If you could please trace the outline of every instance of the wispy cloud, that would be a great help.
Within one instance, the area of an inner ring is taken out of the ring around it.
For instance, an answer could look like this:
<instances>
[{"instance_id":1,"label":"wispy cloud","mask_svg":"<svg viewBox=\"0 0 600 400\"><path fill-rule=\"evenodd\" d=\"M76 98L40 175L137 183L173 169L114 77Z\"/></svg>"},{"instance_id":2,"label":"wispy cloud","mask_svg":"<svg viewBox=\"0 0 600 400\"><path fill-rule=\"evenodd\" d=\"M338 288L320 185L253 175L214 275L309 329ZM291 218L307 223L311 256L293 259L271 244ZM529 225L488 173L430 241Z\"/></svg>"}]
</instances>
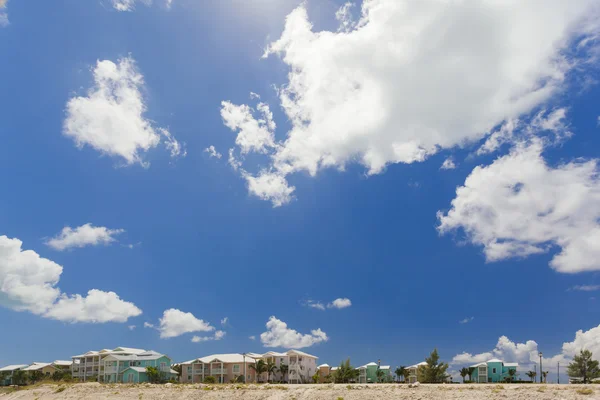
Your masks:
<instances>
[{"instance_id":1,"label":"wispy cloud","mask_svg":"<svg viewBox=\"0 0 600 400\"><path fill-rule=\"evenodd\" d=\"M600 285L577 285L568 289L568 291L586 291L584 292L596 291L600 290Z\"/></svg>"},{"instance_id":2,"label":"wispy cloud","mask_svg":"<svg viewBox=\"0 0 600 400\"><path fill-rule=\"evenodd\" d=\"M460 324L466 324L474 320L474 317L472 316L470 317L464 318L464 319L459 321Z\"/></svg>"}]
</instances>

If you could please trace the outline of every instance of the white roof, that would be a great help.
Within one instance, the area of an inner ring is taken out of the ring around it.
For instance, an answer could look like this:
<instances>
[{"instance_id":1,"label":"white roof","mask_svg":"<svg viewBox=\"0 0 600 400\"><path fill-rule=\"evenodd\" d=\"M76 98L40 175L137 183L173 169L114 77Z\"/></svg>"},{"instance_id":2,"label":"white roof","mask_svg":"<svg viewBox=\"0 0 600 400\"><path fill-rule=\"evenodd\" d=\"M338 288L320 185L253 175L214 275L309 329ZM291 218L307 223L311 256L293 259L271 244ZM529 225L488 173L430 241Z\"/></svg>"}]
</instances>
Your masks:
<instances>
[{"instance_id":1,"label":"white roof","mask_svg":"<svg viewBox=\"0 0 600 400\"><path fill-rule=\"evenodd\" d=\"M421 362L417 364L407 367L408 368L419 368L417 367L427 365L427 362L423 361L424 362Z\"/></svg>"},{"instance_id":2,"label":"white roof","mask_svg":"<svg viewBox=\"0 0 600 400\"><path fill-rule=\"evenodd\" d=\"M108 349L103 349L100 351L89 351L83 354L79 355L73 356L73 358L77 358L93 356L113 354L138 354L147 352L143 349L130 348L126 347L118 347L112 350Z\"/></svg>"},{"instance_id":3,"label":"white roof","mask_svg":"<svg viewBox=\"0 0 600 400\"><path fill-rule=\"evenodd\" d=\"M248 357L255 358L262 358L263 355L258 353L248 352L250 353L246 353L247 358Z\"/></svg>"},{"instance_id":4,"label":"white roof","mask_svg":"<svg viewBox=\"0 0 600 400\"><path fill-rule=\"evenodd\" d=\"M112 350L113 353L120 352L124 352L128 353L135 354L145 353L147 351L143 349L130 348L126 347L118 347Z\"/></svg>"},{"instance_id":5,"label":"white roof","mask_svg":"<svg viewBox=\"0 0 600 400\"><path fill-rule=\"evenodd\" d=\"M318 368L331 367L327 364L322 364L317 367Z\"/></svg>"},{"instance_id":6,"label":"white roof","mask_svg":"<svg viewBox=\"0 0 600 400\"><path fill-rule=\"evenodd\" d=\"M378 364L374 362L371 362L365 365L366 366L377 366Z\"/></svg>"},{"instance_id":7,"label":"white roof","mask_svg":"<svg viewBox=\"0 0 600 400\"><path fill-rule=\"evenodd\" d=\"M24 371L34 371L42 369L48 366L50 366L54 368L50 363L44 363L34 362L34 363L27 367L28 368L23 368Z\"/></svg>"},{"instance_id":8,"label":"white roof","mask_svg":"<svg viewBox=\"0 0 600 400\"><path fill-rule=\"evenodd\" d=\"M11 371L19 370L24 368L28 366L26 365L11 365L0 368L0 372Z\"/></svg>"},{"instance_id":9,"label":"white roof","mask_svg":"<svg viewBox=\"0 0 600 400\"><path fill-rule=\"evenodd\" d=\"M497 359L493 358L495 359L491 359L486 362L489 363L494 362L498 363L502 363L504 361Z\"/></svg>"},{"instance_id":10,"label":"white roof","mask_svg":"<svg viewBox=\"0 0 600 400\"><path fill-rule=\"evenodd\" d=\"M334 371L338 369L340 367L333 367L332 366L331 371Z\"/></svg>"},{"instance_id":11,"label":"white roof","mask_svg":"<svg viewBox=\"0 0 600 400\"><path fill-rule=\"evenodd\" d=\"M518 367L518 363L504 363L504 366L509 367Z\"/></svg>"},{"instance_id":12,"label":"white roof","mask_svg":"<svg viewBox=\"0 0 600 400\"><path fill-rule=\"evenodd\" d=\"M289 355L286 353L282 353L271 351L268 352L263 354L262 357L267 357L271 356L278 357L285 357Z\"/></svg>"},{"instance_id":13,"label":"white roof","mask_svg":"<svg viewBox=\"0 0 600 400\"><path fill-rule=\"evenodd\" d=\"M380 366L380 369L388 369L392 368L388 365L383 365L385 366Z\"/></svg>"},{"instance_id":14,"label":"white roof","mask_svg":"<svg viewBox=\"0 0 600 400\"><path fill-rule=\"evenodd\" d=\"M146 368L140 367L130 367L126 369L131 369L138 372L146 372Z\"/></svg>"},{"instance_id":15,"label":"white roof","mask_svg":"<svg viewBox=\"0 0 600 400\"><path fill-rule=\"evenodd\" d=\"M110 359L127 361L128 360L155 360L166 356L162 354L155 352L147 355L139 354L140 355L133 354L129 355L113 354L107 356L102 360L112 360Z\"/></svg>"},{"instance_id":16,"label":"white roof","mask_svg":"<svg viewBox=\"0 0 600 400\"><path fill-rule=\"evenodd\" d=\"M294 354L311 358L318 359L318 357L298 350L291 350L287 352L287 355L292 355Z\"/></svg>"},{"instance_id":17,"label":"white roof","mask_svg":"<svg viewBox=\"0 0 600 400\"><path fill-rule=\"evenodd\" d=\"M52 364L60 366L70 366L72 365L72 361L61 360L57 360L52 363Z\"/></svg>"},{"instance_id":18,"label":"white roof","mask_svg":"<svg viewBox=\"0 0 600 400\"><path fill-rule=\"evenodd\" d=\"M181 364L192 364L198 362L198 361L205 364L213 362L232 363L244 363L244 356L239 353L232 353L230 354L216 354L207 356L184 362ZM245 363L254 363L255 361L253 357L251 357L247 354L245 358Z\"/></svg>"},{"instance_id":19,"label":"white roof","mask_svg":"<svg viewBox=\"0 0 600 400\"><path fill-rule=\"evenodd\" d=\"M481 366L487 366L487 363L486 362L482 362L471 366L473 368L475 368Z\"/></svg>"}]
</instances>

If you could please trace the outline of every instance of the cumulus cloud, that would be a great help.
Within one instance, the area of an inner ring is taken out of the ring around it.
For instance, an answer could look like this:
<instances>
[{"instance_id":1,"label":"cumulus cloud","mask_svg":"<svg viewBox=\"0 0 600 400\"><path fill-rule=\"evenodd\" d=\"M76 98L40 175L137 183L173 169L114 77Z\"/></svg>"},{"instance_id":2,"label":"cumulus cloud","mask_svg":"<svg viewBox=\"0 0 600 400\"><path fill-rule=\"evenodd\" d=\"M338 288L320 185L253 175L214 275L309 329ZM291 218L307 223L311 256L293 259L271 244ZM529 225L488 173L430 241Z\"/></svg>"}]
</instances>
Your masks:
<instances>
[{"instance_id":1,"label":"cumulus cloud","mask_svg":"<svg viewBox=\"0 0 600 400\"><path fill-rule=\"evenodd\" d=\"M144 82L143 77L136 67L133 57L119 59L117 65L109 60L98 61L93 71L95 84L88 92L87 97L78 96L70 99L66 106L66 117L63 128L63 133L75 141L78 147L88 145L104 154L119 157L129 165L136 163L147 166L142 157L144 152L156 147L164 136L166 146L173 156L185 155L184 146L175 140L169 131L163 128L155 128L152 122L144 117L146 107L142 94Z\"/></svg>"},{"instance_id":2,"label":"cumulus cloud","mask_svg":"<svg viewBox=\"0 0 600 400\"><path fill-rule=\"evenodd\" d=\"M264 200L270 201L273 205L273 207L279 207L290 202L293 198L293 193L296 187L290 186L284 175L264 170L257 175L254 176L242 170L242 176L246 179L248 187L249 193Z\"/></svg>"},{"instance_id":3,"label":"cumulus cloud","mask_svg":"<svg viewBox=\"0 0 600 400\"><path fill-rule=\"evenodd\" d=\"M143 322L145 323L143 324L144 328L155 328L155 325L151 323L147 322Z\"/></svg>"},{"instance_id":4,"label":"cumulus cloud","mask_svg":"<svg viewBox=\"0 0 600 400\"><path fill-rule=\"evenodd\" d=\"M214 157L218 159L222 158L222 154L217 151L213 145L212 145L210 146L203 151L207 153L208 153L211 158Z\"/></svg>"},{"instance_id":5,"label":"cumulus cloud","mask_svg":"<svg viewBox=\"0 0 600 400\"><path fill-rule=\"evenodd\" d=\"M474 320L474 318L472 315L471 317L467 317L459 321L460 324L466 324Z\"/></svg>"},{"instance_id":6,"label":"cumulus cloud","mask_svg":"<svg viewBox=\"0 0 600 400\"><path fill-rule=\"evenodd\" d=\"M524 257L549 251L553 245L561 249L553 258L549 265L558 272L569 273L600 270L600 217L600 186L598 160L578 160L553 167L548 165L542 156L543 146L542 141L537 139L528 144L520 143L509 154L495 160L491 165L476 167L467 178L463 186L458 188L450 210L446 213L438 212L439 232L443 234L460 229L465 233L468 240L474 244L483 246L486 259L490 262L516 257Z\"/></svg>"},{"instance_id":7,"label":"cumulus cloud","mask_svg":"<svg viewBox=\"0 0 600 400\"><path fill-rule=\"evenodd\" d=\"M352 304L350 299L346 298L338 298L333 301L327 305L328 308L332 308L341 309L350 307Z\"/></svg>"},{"instance_id":8,"label":"cumulus cloud","mask_svg":"<svg viewBox=\"0 0 600 400\"><path fill-rule=\"evenodd\" d=\"M136 329L136 325L129 325L128 328L131 332L132 331Z\"/></svg>"},{"instance_id":9,"label":"cumulus cloud","mask_svg":"<svg viewBox=\"0 0 600 400\"><path fill-rule=\"evenodd\" d=\"M266 325L267 331L260 335L261 341L265 347L278 347L296 349L308 347L328 340L327 334L320 329L312 330L310 334L302 334L288 327L286 323L278 319L272 315Z\"/></svg>"},{"instance_id":10,"label":"cumulus cloud","mask_svg":"<svg viewBox=\"0 0 600 400\"><path fill-rule=\"evenodd\" d=\"M210 332L216 329L208 323L195 317L191 312L183 312L177 309L169 309L164 311L162 318L160 318L158 330L159 330L161 338L167 338L176 337L186 333L199 332Z\"/></svg>"},{"instance_id":11,"label":"cumulus cloud","mask_svg":"<svg viewBox=\"0 0 600 400\"><path fill-rule=\"evenodd\" d=\"M322 303L321 302L309 299L305 303L305 305L311 308L319 309L324 311L326 308L326 306Z\"/></svg>"},{"instance_id":12,"label":"cumulus cloud","mask_svg":"<svg viewBox=\"0 0 600 400\"><path fill-rule=\"evenodd\" d=\"M507 336L501 336L498 341L494 349L488 352L473 354L465 352L457 355L453 358L450 364L454 366L471 365L486 361L492 358L498 358L506 362L515 362L519 363L522 370L533 369L533 365L539 362L539 350L538 345L534 340L529 340L524 343L513 342ZM563 365L565 365L572 360L573 356L579 353L582 349L586 349L595 354L600 354L600 325L587 331L579 330L575 333L575 337L573 341L563 343L561 352L551 356L547 354L542 359L545 369L554 370L558 361Z\"/></svg>"},{"instance_id":13,"label":"cumulus cloud","mask_svg":"<svg viewBox=\"0 0 600 400\"><path fill-rule=\"evenodd\" d=\"M192 337L191 342L196 343L208 341L220 340L223 339L226 334L226 332L222 331L219 330L214 333L214 335L205 337L195 336Z\"/></svg>"},{"instance_id":14,"label":"cumulus cloud","mask_svg":"<svg viewBox=\"0 0 600 400\"><path fill-rule=\"evenodd\" d=\"M583 291L587 292L592 291L596 291L600 290L600 285L577 285L570 288L569 291Z\"/></svg>"},{"instance_id":15,"label":"cumulus cloud","mask_svg":"<svg viewBox=\"0 0 600 400\"><path fill-rule=\"evenodd\" d=\"M46 242L46 244L56 250L62 251L67 249L76 248L81 248L86 246L107 245L115 241L116 241L115 236L124 232L124 229L111 229L104 227L99 227L93 226L90 222L81 226L74 228L68 227L64 227L60 233Z\"/></svg>"},{"instance_id":16,"label":"cumulus cloud","mask_svg":"<svg viewBox=\"0 0 600 400\"><path fill-rule=\"evenodd\" d=\"M22 250L22 242L17 239L11 239L6 236L0 236L0 305L18 311L26 311L45 317L67 322L86 322L90 323L125 322L130 318L139 315L143 312L132 303L124 301L115 292L105 292L95 289L90 290L85 297L78 294L70 295L61 292L57 285L63 270L62 266L50 260L41 257L35 252L31 250Z\"/></svg>"},{"instance_id":17,"label":"cumulus cloud","mask_svg":"<svg viewBox=\"0 0 600 400\"><path fill-rule=\"evenodd\" d=\"M260 144L251 146L247 140L238 142L241 151L257 150L269 153L269 165L266 169L283 181L292 173L306 171L313 175L324 168L344 169L348 163L359 162L372 174L381 173L389 164L421 162L441 150L480 140L504 122L518 119L543 105L564 87L567 76L579 62L572 50L577 43L598 34L600 22L595 0L577 0L567 3L561 0L548 0L541 8L538 2L529 0L458 2L449 7L446 1L363 0L361 18L354 25L349 22L349 4L336 13L341 22L347 21L352 28L338 32L314 31L304 3L288 15L280 38L268 46L265 56L278 55L289 68L288 82L278 89L280 104L292 126L283 140L271 146L271 131L264 126L260 135L256 132L260 127L252 123L253 138ZM249 106L235 106L240 120L249 121ZM587 44L577 56L587 57L594 44Z\"/></svg>"},{"instance_id":18,"label":"cumulus cloud","mask_svg":"<svg viewBox=\"0 0 600 400\"><path fill-rule=\"evenodd\" d=\"M443 163L440 168L440 169L444 170L448 170L455 169L456 167L456 165L452 157L448 157L450 158L445 159Z\"/></svg>"}]
</instances>

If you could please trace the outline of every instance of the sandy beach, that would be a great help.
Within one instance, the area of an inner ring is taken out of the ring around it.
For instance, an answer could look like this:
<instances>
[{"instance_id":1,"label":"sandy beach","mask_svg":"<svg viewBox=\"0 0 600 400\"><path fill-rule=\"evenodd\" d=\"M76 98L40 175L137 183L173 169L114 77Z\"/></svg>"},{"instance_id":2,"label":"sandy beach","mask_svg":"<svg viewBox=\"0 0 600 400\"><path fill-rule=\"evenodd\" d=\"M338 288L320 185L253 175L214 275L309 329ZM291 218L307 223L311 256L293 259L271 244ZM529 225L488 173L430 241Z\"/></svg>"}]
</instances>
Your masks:
<instances>
[{"instance_id":1,"label":"sandy beach","mask_svg":"<svg viewBox=\"0 0 600 400\"><path fill-rule=\"evenodd\" d=\"M155 385L146 384L136 385L101 385L97 383L85 383L81 384L58 385L48 384L14 390L4 388L0 390L0 400L23 399L128 399L146 400L193 399L228 399L331 400L374 399L382 400L391 399L454 399L459 400L482 399L512 399L531 400L554 399L600 399L600 388L588 385L547 385L507 384L501 385L487 384L422 385L410 388L406 385L387 384L381 385L346 385L342 384L300 385L186 385L179 384Z\"/></svg>"}]
</instances>

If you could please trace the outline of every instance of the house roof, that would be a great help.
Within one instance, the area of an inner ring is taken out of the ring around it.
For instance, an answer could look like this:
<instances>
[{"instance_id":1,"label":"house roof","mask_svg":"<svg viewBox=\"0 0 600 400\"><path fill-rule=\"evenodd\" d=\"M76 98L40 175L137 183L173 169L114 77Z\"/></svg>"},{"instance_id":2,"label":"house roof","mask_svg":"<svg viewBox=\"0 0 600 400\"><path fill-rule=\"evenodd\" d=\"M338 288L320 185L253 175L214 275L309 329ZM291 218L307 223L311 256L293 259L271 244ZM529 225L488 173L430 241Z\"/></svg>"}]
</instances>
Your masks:
<instances>
[{"instance_id":1,"label":"house roof","mask_svg":"<svg viewBox=\"0 0 600 400\"><path fill-rule=\"evenodd\" d=\"M247 358L248 357L255 358L260 358L264 355L258 353L248 352L250 353L246 353Z\"/></svg>"},{"instance_id":2,"label":"house roof","mask_svg":"<svg viewBox=\"0 0 600 400\"><path fill-rule=\"evenodd\" d=\"M331 367L327 364L322 364L317 367L318 368Z\"/></svg>"},{"instance_id":3,"label":"house roof","mask_svg":"<svg viewBox=\"0 0 600 400\"><path fill-rule=\"evenodd\" d=\"M72 361L60 360L56 360L51 364L59 366L70 366L74 363Z\"/></svg>"},{"instance_id":4,"label":"house roof","mask_svg":"<svg viewBox=\"0 0 600 400\"><path fill-rule=\"evenodd\" d=\"M0 372L11 371L19 370L24 368L29 366L27 365L9 365L2 368L0 368Z\"/></svg>"},{"instance_id":5,"label":"house roof","mask_svg":"<svg viewBox=\"0 0 600 400\"><path fill-rule=\"evenodd\" d=\"M147 352L143 349L130 348L126 347L118 347L112 350L108 349L103 349L99 351L89 351L83 354L79 355L73 356L73 358L79 358L84 357L101 355L110 354L138 354Z\"/></svg>"},{"instance_id":6,"label":"house roof","mask_svg":"<svg viewBox=\"0 0 600 400\"><path fill-rule=\"evenodd\" d=\"M420 366L426 365L428 364L424 361L422 362L421 362L417 364L410 366L406 367L409 368L418 368Z\"/></svg>"},{"instance_id":7,"label":"house roof","mask_svg":"<svg viewBox=\"0 0 600 400\"><path fill-rule=\"evenodd\" d=\"M495 362L496 363L503 363L503 361L496 358L495 358L488 360L487 363Z\"/></svg>"},{"instance_id":8,"label":"house roof","mask_svg":"<svg viewBox=\"0 0 600 400\"><path fill-rule=\"evenodd\" d=\"M25 368L22 369L25 371L34 371L42 369L49 366L55 369L56 368L49 363L43 363L35 362L29 366Z\"/></svg>"},{"instance_id":9,"label":"house roof","mask_svg":"<svg viewBox=\"0 0 600 400\"><path fill-rule=\"evenodd\" d=\"M143 354L138 355L134 354L130 355L112 354L109 355L104 358L104 360L112 360L110 359L126 361L131 360L140 360L138 361L147 360L155 360L166 356L162 354L156 352L151 355L141 355Z\"/></svg>"},{"instance_id":10,"label":"house roof","mask_svg":"<svg viewBox=\"0 0 600 400\"><path fill-rule=\"evenodd\" d=\"M368 363L364 366L377 366L378 364L374 362L369 362L371 363Z\"/></svg>"},{"instance_id":11,"label":"house roof","mask_svg":"<svg viewBox=\"0 0 600 400\"><path fill-rule=\"evenodd\" d=\"M141 372L145 373L146 372L146 368L140 367L129 367L124 370L130 369L135 371L139 373Z\"/></svg>"},{"instance_id":12,"label":"house roof","mask_svg":"<svg viewBox=\"0 0 600 400\"><path fill-rule=\"evenodd\" d=\"M144 353L147 351L143 349L132 348L124 347L118 347L114 349L113 348L112 352L125 352L135 354Z\"/></svg>"},{"instance_id":13,"label":"house roof","mask_svg":"<svg viewBox=\"0 0 600 400\"><path fill-rule=\"evenodd\" d=\"M203 357L188 361L183 362L182 364L191 364L195 363L200 362L205 364L213 362L234 363L244 363L244 356L239 353L231 353L229 354L216 354ZM246 353L245 360L246 363L255 363L255 359L247 354Z\"/></svg>"},{"instance_id":14,"label":"house roof","mask_svg":"<svg viewBox=\"0 0 600 400\"><path fill-rule=\"evenodd\" d=\"M274 356L277 357L284 357L288 355L287 353L282 353L271 351L268 352L263 354L262 357Z\"/></svg>"},{"instance_id":15,"label":"house roof","mask_svg":"<svg viewBox=\"0 0 600 400\"><path fill-rule=\"evenodd\" d=\"M340 367L333 367L332 366L331 371L334 371L338 369Z\"/></svg>"},{"instance_id":16,"label":"house roof","mask_svg":"<svg viewBox=\"0 0 600 400\"><path fill-rule=\"evenodd\" d=\"M392 367L388 365L383 365L385 366L380 366L380 369L385 370L389 369Z\"/></svg>"},{"instance_id":17,"label":"house roof","mask_svg":"<svg viewBox=\"0 0 600 400\"><path fill-rule=\"evenodd\" d=\"M475 368L481 366L487 366L487 362L483 362L476 364L469 367Z\"/></svg>"},{"instance_id":18,"label":"house roof","mask_svg":"<svg viewBox=\"0 0 600 400\"><path fill-rule=\"evenodd\" d=\"M519 364L517 363L504 363L504 366L509 367L518 367Z\"/></svg>"},{"instance_id":19,"label":"house roof","mask_svg":"<svg viewBox=\"0 0 600 400\"><path fill-rule=\"evenodd\" d=\"M287 353L287 355L295 354L306 357L318 359L318 357L298 350L289 350Z\"/></svg>"}]
</instances>

